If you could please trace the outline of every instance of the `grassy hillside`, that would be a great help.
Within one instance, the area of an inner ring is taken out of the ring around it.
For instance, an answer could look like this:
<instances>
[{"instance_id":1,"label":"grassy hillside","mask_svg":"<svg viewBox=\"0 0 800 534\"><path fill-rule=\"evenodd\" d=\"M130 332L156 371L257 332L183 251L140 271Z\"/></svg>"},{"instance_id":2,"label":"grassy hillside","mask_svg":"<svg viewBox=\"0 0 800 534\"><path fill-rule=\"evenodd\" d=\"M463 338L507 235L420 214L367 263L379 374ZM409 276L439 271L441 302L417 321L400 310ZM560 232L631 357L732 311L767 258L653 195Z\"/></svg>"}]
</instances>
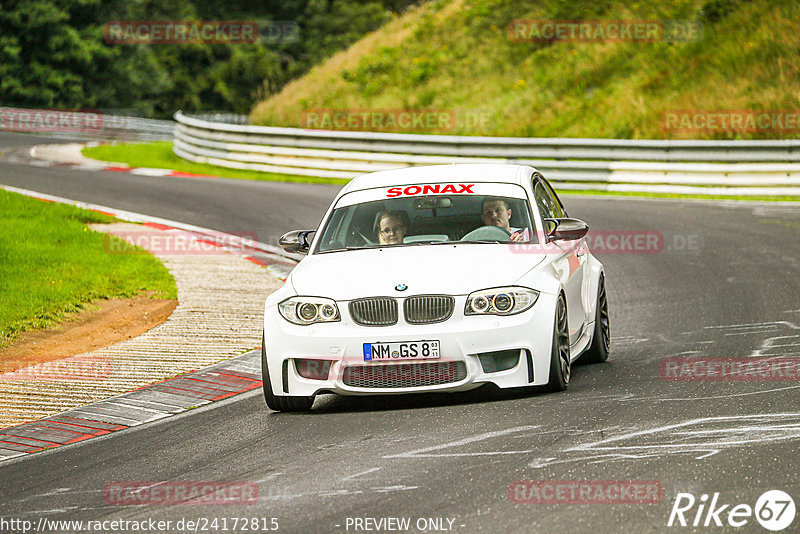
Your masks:
<instances>
[{"instance_id":1,"label":"grassy hillside","mask_svg":"<svg viewBox=\"0 0 800 534\"><path fill-rule=\"evenodd\" d=\"M434 0L413 9L323 63L253 109L252 118L256 124L302 127L308 110L373 110L422 109L455 116L455 127L388 128L400 132L511 136L628 138L660 139L701 138L709 139L798 137L797 122L777 131L736 131L701 128L686 132L664 127L665 113L680 110L751 110L800 111L800 4L794 0L665 0L661 2L640 2L561 0ZM698 38L681 41L663 40L516 42L509 36L509 23L516 20L588 20L685 21L702 28Z\"/></svg>"}]
</instances>

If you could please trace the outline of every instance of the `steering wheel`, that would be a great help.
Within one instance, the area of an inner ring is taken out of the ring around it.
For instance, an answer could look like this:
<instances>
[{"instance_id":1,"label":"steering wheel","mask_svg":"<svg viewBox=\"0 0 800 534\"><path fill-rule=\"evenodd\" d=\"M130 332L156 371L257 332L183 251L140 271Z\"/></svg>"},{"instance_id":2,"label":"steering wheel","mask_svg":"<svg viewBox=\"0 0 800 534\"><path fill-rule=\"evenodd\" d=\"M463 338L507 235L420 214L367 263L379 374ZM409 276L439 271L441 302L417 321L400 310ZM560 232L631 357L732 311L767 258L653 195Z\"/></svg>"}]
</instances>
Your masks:
<instances>
[{"instance_id":1,"label":"steering wheel","mask_svg":"<svg viewBox=\"0 0 800 534\"><path fill-rule=\"evenodd\" d=\"M511 234L507 229L496 226L482 226L471 231L462 237L461 241L487 240L488 241L495 240L503 242L508 242Z\"/></svg>"},{"instance_id":2,"label":"steering wheel","mask_svg":"<svg viewBox=\"0 0 800 534\"><path fill-rule=\"evenodd\" d=\"M361 232L358 228L354 226L351 230L351 232L354 236L358 236L359 237L363 240L364 244L371 245L375 245L376 243Z\"/></svg>"}]
</instances>

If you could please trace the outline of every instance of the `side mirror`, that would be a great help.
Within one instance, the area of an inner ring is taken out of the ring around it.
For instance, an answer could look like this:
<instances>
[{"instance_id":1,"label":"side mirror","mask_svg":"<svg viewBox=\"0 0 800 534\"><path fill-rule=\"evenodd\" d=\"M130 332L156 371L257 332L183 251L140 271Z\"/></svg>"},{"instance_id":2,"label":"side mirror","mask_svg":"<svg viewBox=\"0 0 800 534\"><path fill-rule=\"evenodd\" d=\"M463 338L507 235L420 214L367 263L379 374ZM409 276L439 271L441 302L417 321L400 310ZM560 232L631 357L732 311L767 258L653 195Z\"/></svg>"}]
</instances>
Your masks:
<instances>
[{"instance_id":1,"label":"side mirror","mask_svg":"<svg viewBox=\"0 0 800 534\"><path fill-rule=\"evenodd\" d=\"M556 219L548 218L544 220L548 241L575 240L582 238L588 233L589 227L587 223L578 219L570 218L564 218Z\"/></svg>"},{"instance_id":2,"label":"side mirror","mask_svg":"<svg viewBox=\"0 0 800 534\"><path fill-rule=\"evenodd\" d=\"M313 236L316 230L295 230L285 234L279 238L279 244L282 249L287 252L292 253L306 254L308 253Z\"/></svg>"}]
</instances>

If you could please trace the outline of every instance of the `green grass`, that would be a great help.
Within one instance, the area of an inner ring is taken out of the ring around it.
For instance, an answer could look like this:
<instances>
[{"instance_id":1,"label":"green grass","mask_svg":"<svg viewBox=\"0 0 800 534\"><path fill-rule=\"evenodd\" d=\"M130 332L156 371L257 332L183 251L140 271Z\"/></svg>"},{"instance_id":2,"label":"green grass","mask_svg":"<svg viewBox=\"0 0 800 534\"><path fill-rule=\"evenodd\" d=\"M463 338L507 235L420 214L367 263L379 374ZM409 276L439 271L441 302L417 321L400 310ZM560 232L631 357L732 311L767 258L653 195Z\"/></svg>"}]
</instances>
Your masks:
<instances>
[{"instance_id":1,"label":"green grass","mask_svg":"<svg viewBox=\"0 0 800 534\"><path fill-rule=\"evenodd\" d=\"M798 138L799 130L747 132L718 131L682 132L661 127L665 112L680 110L735 110L794 111L800 104L800 4L794 0L665 0L658 2L551 0L432 0L422 4L324 62L257 105L251 113L252 123L276 126L304 126L305 111L320 110L429 109L455 113L455 128L419 129L415 132L498 136L659 139ZM516 42L508 36L511 22L518 19L548 21L578 20L685 21L703 29L698 38L681 41L555 42ZM471 117L486 121L481 127L467 121Z\"/></svg>"},{"instance_id":2,"label":"green grass","mask_svg":"<svg viewBox=\"0 0 800 534\"><path fill-rule=\"evenodd\" d=\"M178 157L172 150L172 143L167 141L127 144L106 144L93 147L87 147L82 150L83 156L109 162L123 163L131 167L144 167L176 170L189 173L239 179L312 183L326 183L343 184L350 180L331 178L310 177L280 174L248 170L231 169L224 167L191 162Z\"/></svg>"},{"instance_id":3,"label":"green grass","mask_svg":"<svg viewBox=\"0 0 800 534\"><path fill-rule=\"evenodd\" d=\"M153 298L177 299L177 291L174 279L163 265L150 254L111 254L107 252L109 240L118 238L90 230L86 223L106 223L114 221L112 217L66 205L51 203L0 190L0 346L5 345L20 332L52 326L64 318L65 314L82 310L92 300L129 297L145 292L152 292Z\"/></svg>"}]
</instances>

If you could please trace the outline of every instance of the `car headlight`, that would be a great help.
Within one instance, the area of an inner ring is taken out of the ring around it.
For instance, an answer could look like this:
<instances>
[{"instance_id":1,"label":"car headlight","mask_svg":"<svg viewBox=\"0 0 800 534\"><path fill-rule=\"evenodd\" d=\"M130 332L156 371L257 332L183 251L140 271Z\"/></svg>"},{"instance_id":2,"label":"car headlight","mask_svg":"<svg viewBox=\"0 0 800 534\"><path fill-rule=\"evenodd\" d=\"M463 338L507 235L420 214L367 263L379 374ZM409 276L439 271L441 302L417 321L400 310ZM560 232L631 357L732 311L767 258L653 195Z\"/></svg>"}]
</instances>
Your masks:
<instances>
[{"instance_id":1,"label":"car headlight","mask_svg":"<svg viewBox=\"0 0 800 534\"><path fill-rule=\"evenodd\" d=\"M280 313L283 318L292 323L300 325L308 325L321 322L333 322L340 321L340 316L338 308L334 300L321 297L297 296L286 299L277 305Z\"/></svg>"},{"instance_id":2,"label":"car headlight","mask_svg":"<svg viewBox=\"0 0 800 534\"><path fill-rule=\"evenodd\" d=\"M464 315L511 315L523 312L531 307L536 301L539 295L538 291L528 288L511 286L482 290L471 293L467 298Z\"/></svg>"}]
</instances>

